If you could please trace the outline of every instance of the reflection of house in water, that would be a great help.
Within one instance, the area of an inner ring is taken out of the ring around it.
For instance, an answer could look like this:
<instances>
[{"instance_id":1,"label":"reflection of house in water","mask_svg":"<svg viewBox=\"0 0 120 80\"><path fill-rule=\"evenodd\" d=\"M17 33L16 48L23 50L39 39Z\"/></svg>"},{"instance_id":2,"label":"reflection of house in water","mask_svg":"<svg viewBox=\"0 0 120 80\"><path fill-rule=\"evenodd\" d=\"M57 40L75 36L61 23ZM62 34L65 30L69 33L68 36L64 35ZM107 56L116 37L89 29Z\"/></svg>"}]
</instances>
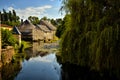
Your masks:
<instances>
[{"instance_id":1,"label":"reflection of house in water","mask_svg":"<svg viewBox=\"0 0 120 80\"><path fill-rule=\"evenodd\" d=\"M20 25L22 26L19 26L19 29L22 34L22 39L26 40L30 40L34 41L43 40L47 41L54 40L55 35L56 27L51 24L51 23L47 21L41 20L39 24L36 25L36 26L32 24L32 23L27 20L25 21Z\"/></svg>"},{"instance_id":2,"label":"reflection of house in water","mask_svg":"<svg viewBox=\"0 0 120 80\"><path fill-rule=\"evenodd\" d=\"M32 47L25 49L25 53L26 53L28 58L33 57L35 57L38 53L40 50L41 52L44 47L44 43L42 42L33 42L32 45Z\"/></svg>"},{"instance_id":3,"label":"reflection of house in water","mask_svg":"<svg viewBox=\"0 0 120 80\"><path fill-rule=\"evenodd\" d=\"M36 42L32 43L33 45L32 44L33 53L38 53L40 50L41 52L44 47L44 43L42 42Z\"/></svg>"},{"instance_id":4,"label":"reflection of house in water","mask_svg":"<svg viewBox=\"0 0 120 80\"><path fill-rule=\"evenodd\" d=\"M30 45L33 45L29 48L25 49L25 53L28 54L26 56L28 60L30 57L34 57L39 55L42 56L48 54L46 53L51 53L55 52L55 49L56 51L59 47L59 44L55 42L56 43L45 43L41 41L42 42L34 42Z\"/></svg>"}]
</instances>

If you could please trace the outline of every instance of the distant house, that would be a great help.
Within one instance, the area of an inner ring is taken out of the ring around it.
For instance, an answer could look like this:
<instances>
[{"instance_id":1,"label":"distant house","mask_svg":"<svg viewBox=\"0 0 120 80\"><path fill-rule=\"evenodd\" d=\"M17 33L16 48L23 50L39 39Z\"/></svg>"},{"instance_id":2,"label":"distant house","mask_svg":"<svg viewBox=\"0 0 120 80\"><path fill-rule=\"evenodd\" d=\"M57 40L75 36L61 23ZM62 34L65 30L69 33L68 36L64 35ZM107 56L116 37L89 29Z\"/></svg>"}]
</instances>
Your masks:
<instances>
[{"instance_id":1,"label":"distant house","mask_svg":"<svg viewBox=\"0 0 120 80\"><path fill-rule=\"evenodd\" d=\"M50 23L50 22L43 20L41 20L39 24L36 25L36 26L32 24L32 23L27 20L25 20L18 28L21 33L21 38L25 40L34 41L40 40L49 41L54 40L56 29L57 28Z\"/></svg>"},{"instance_id":2,"label":"distant house","mask_svg":"<svg viewBox=\"0 0 120 80\"><path fill-rule=\"evenodd\" d=\"M47 41L47 40L49 41L54 38L51 36L51 30L50 30L44 25L37 25L41 31L43 31L44 40Z\"/></svg>"},{"instance_id":3,"label":"distant house","mask_svg":"<svg viewBox=\"0 0 120 80\"><path fill-rule=\"evenodd\" d=\"M38 25L37 25L44 33L44 40L48 41L53 40L54 40L56 29L55 25L54 27L50 22L43 20L42 19Z\"/></svg>"},{"instance_id":4,"label":"distant house","mask_svg":"<svg viewBox=\"0 0 120 80\"><path fill-rule=\"evenodd\" d=\"M19 29L22 35L21 36L22 39L32 41L30 40L34 41L39 40L43 40L44 39L43 34L43 32L38 28L30 22L27 20L26 20L19 26L18 30Z\"/></svg>"},{"instance_id":5,"label":"distant house","mask_svg":"<svg viewBox=\"0 0 120 80\"><path fill-rule=\"evenodd\" d=\"M5 24L1 24L1 28L4 29L6 29L10 31L14 28L11 26L9 26Z\"/></svg>"},{"instance_id":6,"label":"distant house","mask_svg":"<svg viewBox=\"0 0 120 80\"><path fill-rule=\"evenodd\" d=\"M16 26L12 28L14 29L12 31L13 35L15 38L19 43L20 45L21 43L21 33Z\"/></svg>"}]
</instances>

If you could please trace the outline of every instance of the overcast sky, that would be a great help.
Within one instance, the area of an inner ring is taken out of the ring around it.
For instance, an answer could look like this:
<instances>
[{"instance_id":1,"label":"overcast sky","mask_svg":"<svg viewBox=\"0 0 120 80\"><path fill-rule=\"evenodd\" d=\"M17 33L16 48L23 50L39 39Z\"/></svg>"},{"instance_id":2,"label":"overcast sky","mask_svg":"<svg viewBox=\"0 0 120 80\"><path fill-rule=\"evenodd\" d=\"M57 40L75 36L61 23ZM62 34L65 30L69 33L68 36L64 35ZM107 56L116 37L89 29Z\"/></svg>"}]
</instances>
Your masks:
<instances>
[{"instance_id":1,"label":"overcast sky","mask_svg":"<svg viewBox=\"0 0 120 80\"><path fill-rule=\"evenodd\" d=\"M60 13L59 10L61 6L61 0L0 0L0 9L2 12L3 7L6 11L14 9L16 12L19 17L20 15L20 18L26 19L30 16L35 16L41 18L45 16L47 16L49 18L63 18L64 15L61 15L61 11Z\"/></svg>"}]
</instances>

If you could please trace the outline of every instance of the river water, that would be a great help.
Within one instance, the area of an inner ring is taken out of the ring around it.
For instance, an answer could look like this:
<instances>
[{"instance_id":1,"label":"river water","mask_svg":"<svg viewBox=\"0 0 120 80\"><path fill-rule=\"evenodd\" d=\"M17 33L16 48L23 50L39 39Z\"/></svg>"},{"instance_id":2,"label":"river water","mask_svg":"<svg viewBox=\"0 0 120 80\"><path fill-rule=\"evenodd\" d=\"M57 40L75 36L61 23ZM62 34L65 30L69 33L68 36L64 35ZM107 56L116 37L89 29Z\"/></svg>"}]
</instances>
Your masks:
<instances>
[{"instance_id":1,"label":"river water","mask_svg":"<svg viewBox=\"0 0 120 80\"><path fill-rule=\"evenodd\" d=\"M61 66L57 61L56 55L55 53L56 49L57 51L58 45L57 43L32 43L32 47L29 48L25 50L26 56L27 54L27 59L23 59L25 60L21 63L22 67L22 68L15 78L14 80L61 80Z\"/></svg>"},{"instance_id":2,"label":"river water","mask_svg":"<svg viewBox=\"0 0 120 80\"><path fill-rule=\"evenodd\" d=\"M25 55L26 56L22 56L22 59L18 57L19 59L16 61L11 61L11 63L5 65L0 72L0 80L120 80L115 77L117 76L114 76L108 73L109 72L101 73L98 71L92 70L91 71L89 67L81 66L73 63L67 62L62 62L61 58L62 60L61 56L56 56L57 50L58 52L59 47L58 43L45 43L41 42L39 43L35 42L30 45L33 45L29 48L25 49L24 53ZM20 55L24 55L22 54L20 53Z\"/></svg>"},{"instance_id":3,"label":"river water","mask_svg":"<svg viewBox=\"0 0 120 80\"><path fill-rule=\"evenodd\" d=\"M56 58L55 53L51 53L47 55L42 57L41 56L33 57L28 60L24 60L24 62L22 64L22 68L21 70L15 79L16 80L61 80L61 65L57 62Z\"/></svg>"}]
</instances>

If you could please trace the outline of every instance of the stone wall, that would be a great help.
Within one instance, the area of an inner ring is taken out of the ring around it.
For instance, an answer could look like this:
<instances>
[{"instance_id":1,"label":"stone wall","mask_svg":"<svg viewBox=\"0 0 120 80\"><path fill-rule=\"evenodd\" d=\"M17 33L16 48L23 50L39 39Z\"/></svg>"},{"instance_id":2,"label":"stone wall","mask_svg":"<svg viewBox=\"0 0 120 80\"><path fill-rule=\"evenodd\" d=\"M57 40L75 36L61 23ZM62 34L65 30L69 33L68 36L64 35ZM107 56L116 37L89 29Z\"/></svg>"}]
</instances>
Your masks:
<instances>
[{"instance_id":1,"label":"stone wall","mask_svg":"<svg viewBox=\"0 0 120 80\"><path fill-rule=\"evenodd\" d=\"M0 24L0 68L2 66L1 59L1 21Z\"/></svg>"},{"instance_id":2,"label":"stone wall","mask_svg":"<svg viewBox=\"0 0 120 80\"><path fill-rule=\"evenodd\" d=\"M11 62L13 56L15 52L13 47L9 46L5 49L2 49L1 58L2 63L5 64Z\"/></svg>"},{"instance_id":3,"label":"stone wall","mask_svg":"<svg viewBox=\"0 0 120 80\"><path fill-rule=\"evenodd\" d=\"M0 24L0 62L1 60L1 22Z\"/></svg>"},{"instance_id":4,"label":"stone wall","mask_svg":"<svg viewBox=\"0 0 120 80\"><path fill-rule=\"evenodd\" d=\"M33 29L32 36L33 41L43 40L44 39L44 35L43 32L39 29Z\"/></svg>"}]
</instances>

